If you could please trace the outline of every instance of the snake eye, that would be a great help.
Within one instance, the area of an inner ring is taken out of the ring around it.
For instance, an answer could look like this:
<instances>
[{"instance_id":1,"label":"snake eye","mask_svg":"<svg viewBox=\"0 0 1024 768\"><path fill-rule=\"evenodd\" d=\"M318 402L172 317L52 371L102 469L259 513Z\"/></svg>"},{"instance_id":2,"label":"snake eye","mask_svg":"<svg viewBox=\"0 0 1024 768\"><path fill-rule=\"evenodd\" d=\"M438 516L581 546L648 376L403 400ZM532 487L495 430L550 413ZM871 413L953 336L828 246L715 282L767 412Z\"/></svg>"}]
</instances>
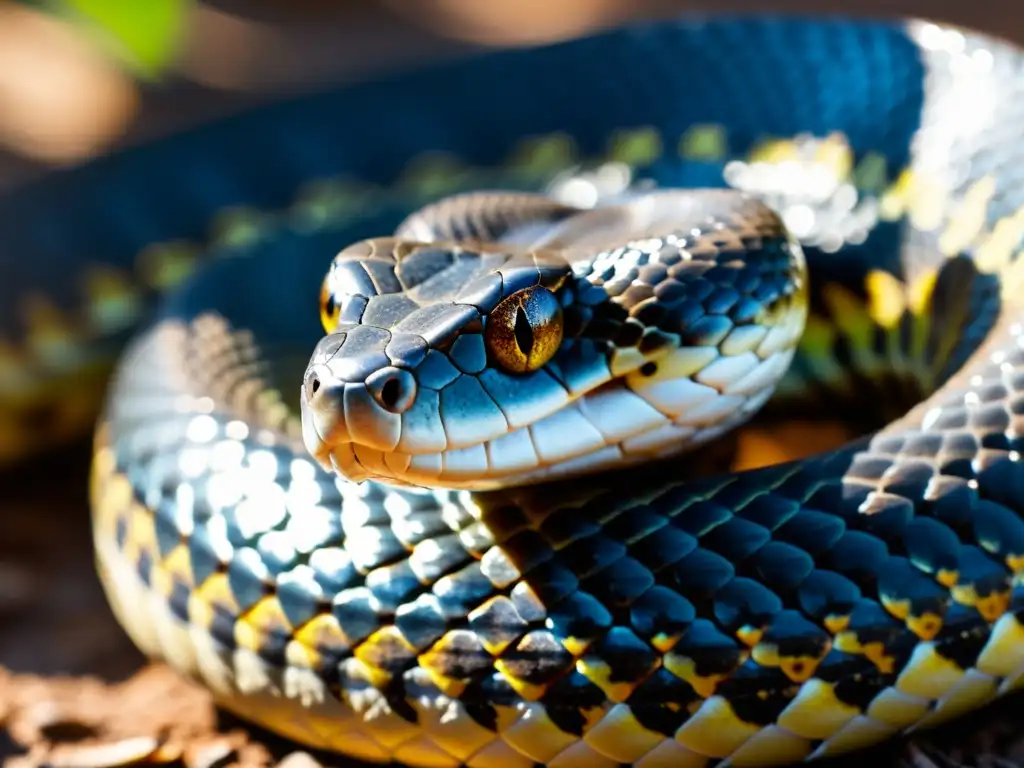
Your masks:
<instances>
[{"instance_id":1,"label":"snake eye","mask_svg":"<svg viewBox=\"0 0 1024 768\"><path fill-rule=\"evenodd\" d=\"M340 306L328 285L328 280L325 279L321 287L319 302L320 313L320 317L323 328L327 333L331 333L337 329L340 312Z\"/></svg>"},{"instance_id":2,"label":"snake eye","mask_svg":"<svg viewBox=\"0 0 1024 768\"><path fill-rule=\"evenodd\" d=\"M554 355L563 340L563 314L559 301L551 291L541 286L532 286L506 297L490 312L485 329L485 343L490 353L504 369L510 372L521 373L535 370L546 364Z\"/></svg>"}]
</instances>

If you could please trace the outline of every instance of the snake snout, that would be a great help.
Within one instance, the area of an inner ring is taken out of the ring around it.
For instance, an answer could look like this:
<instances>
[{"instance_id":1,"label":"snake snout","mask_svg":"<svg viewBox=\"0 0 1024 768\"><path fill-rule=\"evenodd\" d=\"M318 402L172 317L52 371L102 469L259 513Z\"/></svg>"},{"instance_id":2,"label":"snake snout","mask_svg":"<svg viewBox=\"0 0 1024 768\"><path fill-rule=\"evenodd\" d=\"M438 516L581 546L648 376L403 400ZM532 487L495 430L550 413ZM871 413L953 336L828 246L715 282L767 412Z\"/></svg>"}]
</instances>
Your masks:
<instances>
[{"instance_id":1,"label":"snake snout","mask_svg":"<svg viewBox=\"0 0 1024 768\"><path fill-rule=\"evenodd\" d=\"M344 417L344 394L345 384L332 376L330 369L323 365L310 365L305 374L301 389L300 399L303 439L308 452L322 463L329 467L329 456L334 445L349 441L349 436Z\"/></svg>"},{"instance_id":2,"label":"snake snout","mask_svg":"<svg viewBox=\"0 0 1024 768\"><path fill-rule=\"evenodd\" d=\"M307 367L301 387L300 402L304 440L307 450L328 470L341 471L351 477L354 457L388 453L396 450L403 434L403 416L414 407L419 390L415 375L407 367L393 363L387 353L387 344L391 337L380 334L374 327L353 327L325 337L317 347Z\"/></svg>"}]
</instances>

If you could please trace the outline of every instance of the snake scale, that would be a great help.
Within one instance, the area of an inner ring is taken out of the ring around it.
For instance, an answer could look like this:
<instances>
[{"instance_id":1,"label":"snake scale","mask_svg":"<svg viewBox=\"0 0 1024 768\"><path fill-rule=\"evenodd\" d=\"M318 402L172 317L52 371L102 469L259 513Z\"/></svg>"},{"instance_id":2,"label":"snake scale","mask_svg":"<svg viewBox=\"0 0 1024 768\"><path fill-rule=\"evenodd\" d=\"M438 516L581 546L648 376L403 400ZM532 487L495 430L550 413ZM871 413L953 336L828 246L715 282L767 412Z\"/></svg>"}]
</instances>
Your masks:
<instances>
[{"instance_id":1,"label":"snake scale","mask_svg":"<svg viewBox=\"0 0 1024 768\"><path fill-rule=\"evenodd\" d=\"M1024 406L1024 186L1018 158L1024 55L1009 43L929 23L715 16L657 21L550 46L500 52L279 103L61 172L0 199L9 280L0 289L0 449L12 460L96 427L91 492L98 568L115 614L139 647L208 685L221 705L299 742L365 760L423 766L778 765L845 753L948 720L1019 687L1024 676L1024 464L1020 459ZM752 418L791 408L881 421L867 438L799 461L740 472L693 472L718 441Z\"/></svg>"}]
</instances>

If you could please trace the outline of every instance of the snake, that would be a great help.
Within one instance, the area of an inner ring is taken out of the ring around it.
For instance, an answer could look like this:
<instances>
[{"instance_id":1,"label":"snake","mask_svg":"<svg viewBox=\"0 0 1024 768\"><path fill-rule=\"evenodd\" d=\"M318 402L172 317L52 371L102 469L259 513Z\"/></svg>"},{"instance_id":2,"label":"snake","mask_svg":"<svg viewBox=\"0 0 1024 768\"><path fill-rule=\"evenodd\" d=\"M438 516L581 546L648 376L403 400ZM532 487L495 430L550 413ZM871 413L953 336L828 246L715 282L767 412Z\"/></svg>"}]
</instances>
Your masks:
<instances>
[{"instance_id":1,"label":"snake","mask_svg":"<svg viewBox=\"0 0 1024 768\"><path fill-rule=\"evenodd\" d=\"M3 455L10 463L92 433L90 491L97 570L115 616L140 650L207 686L218 705L300 744L364 761L419 766L785 765L857 751L952 720L1021 687L1024 676L1024 464L1021 459L1024 400L1024 189L1017 160L1024 54L1010 42L933 22L715 14L633 24L562 42L483 54L291 98L57 172L0 198L0 220L12 276L0 290ZM756 420L782 414L851 416L864 434L850 443L777 465L723 469L717 449Z\"/></svg>"}]
</instances>

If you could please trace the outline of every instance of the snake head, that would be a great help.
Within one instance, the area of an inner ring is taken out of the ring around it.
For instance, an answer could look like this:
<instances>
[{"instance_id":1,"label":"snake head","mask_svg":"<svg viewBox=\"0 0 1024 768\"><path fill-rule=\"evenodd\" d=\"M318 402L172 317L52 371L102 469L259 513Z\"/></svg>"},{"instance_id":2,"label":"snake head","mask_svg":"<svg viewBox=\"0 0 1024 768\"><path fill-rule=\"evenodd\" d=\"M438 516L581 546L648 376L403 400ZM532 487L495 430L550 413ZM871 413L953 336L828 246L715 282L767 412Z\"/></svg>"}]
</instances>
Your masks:
<instances>
[{"instance_id":1,"label":"snake head","mask_svg":"<svg viewBox=\"0 0 1024 768\"><path fill-rule=\"evenodd\" d=\"M567 324L579 323L579 310L563 306L575 297L567 285L572 268L559 254L453 242L425 244L393 238L361 242L341 252L332 262L321 296L321 318L328 333L315 347L300 391L306 449L326 467L353 480L373 478L398 483L424 483L487 472L489 446L535 419L560 409L570 397L546 369L562 347Z\"/></svg>"},{"instance_id":2,"label":"snake head","mask_svg":"<svg viewBox=\"0 0 1024 768\"><path fill-rule=\"evenodd\" d=\"M395 484L483 489L612 467L696 446L751 416L764 401L788 366L806 315L802 253L770 210L734 193L655 195L639 203L571 216L530 246L448 240L430 243L396 237L359 242L336 255L322 287L321 315L327 335L316 344L300 391L304 438L308 450L324 467L354 481L373 479Z\"/></svg>"}]
</instances>

